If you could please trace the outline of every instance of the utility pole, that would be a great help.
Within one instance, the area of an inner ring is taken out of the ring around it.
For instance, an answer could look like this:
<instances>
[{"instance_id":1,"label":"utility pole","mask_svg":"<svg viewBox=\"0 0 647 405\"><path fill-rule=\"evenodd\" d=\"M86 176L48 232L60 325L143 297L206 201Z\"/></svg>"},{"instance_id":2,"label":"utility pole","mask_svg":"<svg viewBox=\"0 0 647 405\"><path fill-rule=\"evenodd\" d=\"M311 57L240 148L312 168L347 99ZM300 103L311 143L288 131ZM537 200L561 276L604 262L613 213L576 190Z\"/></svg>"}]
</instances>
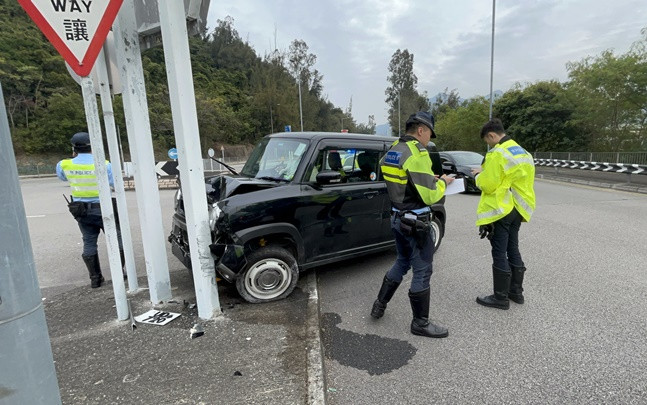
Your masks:
<instances>
[{"instance_id":1,"label":"utility pole","mask_svg":"<svg viewBox=\"0 0 647 405\"><path fill-rule=\"evenodd\" d=\"M33 254L16 165L2 90L0 85L0 173L0 184L4 185L0 196L0 223L2 227L0 234L0 312L0 360L0 402L10 404L31 404L42 403L61 404L60 395L42 301L35 268Z\"/></svg>"}]
</instances>

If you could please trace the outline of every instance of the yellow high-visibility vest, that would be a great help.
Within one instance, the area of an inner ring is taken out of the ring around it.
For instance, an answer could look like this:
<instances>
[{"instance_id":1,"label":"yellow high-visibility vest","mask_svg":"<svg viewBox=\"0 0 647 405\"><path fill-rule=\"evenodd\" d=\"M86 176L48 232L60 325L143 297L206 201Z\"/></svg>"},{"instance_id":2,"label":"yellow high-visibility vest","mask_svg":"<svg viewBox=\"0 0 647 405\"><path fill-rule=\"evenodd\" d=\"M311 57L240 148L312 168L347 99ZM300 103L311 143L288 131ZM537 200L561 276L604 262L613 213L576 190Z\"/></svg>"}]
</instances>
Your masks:
<instances>
[{"instance_id":1,"label":"yellow high-visibility vest","mask_svg":"<svg viewBox=\"0 0 647 405\"><path fill-rule=\"evenodd\" d=\"M73 162L72 159L66 159L61 161L61 168L69 182L71 187L73 198L99 198L99 187L94 164L78 164Z\"/></svg>"},{"instance_id":2,"label":"yellow high-visibility vest","mask_svg":"<svg viewBox=\"0 0 647 405\"><path fill-rule=\"evenodd\" d=\"M390 199L394 207L400 209L407 209L420 208L434 204L443 197L445 189L445 182L437 179L431 169L431 162L428 151L416 140L411 140L404 142L397 140L382 159L380 165ZM413 185L420 199L406 193L409 182Z\"/></svg>"},{"instance_id":3,"label":"yellow high-visibility vest","mask_svg":"<svg viewBox=\"0 0 647 405\"><path fill-rule=\"evenodd\" d=\"M476 179L476 184L482 191L477 211L477 226L493 223L509 214L515 207L525 222L529 221L535 209L536 204L534 188L535 170L533 157L514 141L510 139L497 145L487 153L481 172Z\"/></svg>"}]
</instances>

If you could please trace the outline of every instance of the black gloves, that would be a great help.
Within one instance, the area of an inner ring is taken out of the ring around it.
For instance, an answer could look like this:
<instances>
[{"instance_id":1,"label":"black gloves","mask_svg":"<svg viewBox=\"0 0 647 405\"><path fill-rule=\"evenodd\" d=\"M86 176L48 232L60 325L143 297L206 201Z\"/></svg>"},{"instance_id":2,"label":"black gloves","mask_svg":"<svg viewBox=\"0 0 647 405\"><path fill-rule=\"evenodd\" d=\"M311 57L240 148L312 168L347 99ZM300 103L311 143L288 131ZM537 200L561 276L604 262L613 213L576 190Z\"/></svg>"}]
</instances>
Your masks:
<instances>
[{"instance_id":1,"label":"black gloves","mask_svg":"<svg viewBox=\"0 0 647 405\"><path fill-rule=\"evenodd\" d=\"M488 237L486 238L490 241L492 237L494 232L494 225L492 224L485 224L487 225L483 225L479 226L479 235L481 239Z\"/></svg>"}]
</instances>

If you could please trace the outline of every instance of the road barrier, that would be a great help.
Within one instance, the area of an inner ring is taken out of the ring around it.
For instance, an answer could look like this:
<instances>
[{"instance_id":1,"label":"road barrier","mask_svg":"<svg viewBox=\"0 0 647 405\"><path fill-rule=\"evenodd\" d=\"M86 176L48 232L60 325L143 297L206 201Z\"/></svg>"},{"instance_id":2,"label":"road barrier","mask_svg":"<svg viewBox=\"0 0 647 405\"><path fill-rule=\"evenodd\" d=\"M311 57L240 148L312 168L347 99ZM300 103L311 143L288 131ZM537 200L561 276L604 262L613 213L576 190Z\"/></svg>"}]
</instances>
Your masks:
<instances>
[{"instance_id":1,"label":"road barrier","mask_svg":"<svg viewBox=\"0 0 647 405\"><path fill-rule=\"evenodd\" d=\"M576 160L547 159L535 158L535 165L538 166L587 170L607 172L634 174L642 174L647 175L647 165L618 163L602 162L574 161Z\"/></svg>"}]
</instances>

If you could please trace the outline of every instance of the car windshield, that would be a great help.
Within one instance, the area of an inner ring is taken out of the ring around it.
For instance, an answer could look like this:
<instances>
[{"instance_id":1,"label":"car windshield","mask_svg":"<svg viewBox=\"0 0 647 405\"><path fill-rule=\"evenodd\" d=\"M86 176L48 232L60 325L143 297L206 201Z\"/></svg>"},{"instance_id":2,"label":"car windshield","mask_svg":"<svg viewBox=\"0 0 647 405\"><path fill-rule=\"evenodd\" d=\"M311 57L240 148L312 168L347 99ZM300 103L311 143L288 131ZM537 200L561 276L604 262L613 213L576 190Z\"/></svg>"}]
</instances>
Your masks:
<instances>
[{"instance_id":1,"label":"car windshield","mask_svg":"<svg viewBox=\"0 0 647 405\"><path fill-rule=\"evenodd\" d=\"M452 156L458 165L481 165L483 161L483 157L481 154L474 152L452 152L450 155Z\"/></svg>"},{"instance_id":2,"label":"car windshield","mask_svg":"<svg viewBox=\"0 0 647 405\"><path fill-rule=\"evenodd\" d=\"M279 181L291 181L307 148L307 142L303 140L280 138L263 138L257 145L251 154L240 173L242 175L248 177Z\"/></svg>"}]
</instances>

